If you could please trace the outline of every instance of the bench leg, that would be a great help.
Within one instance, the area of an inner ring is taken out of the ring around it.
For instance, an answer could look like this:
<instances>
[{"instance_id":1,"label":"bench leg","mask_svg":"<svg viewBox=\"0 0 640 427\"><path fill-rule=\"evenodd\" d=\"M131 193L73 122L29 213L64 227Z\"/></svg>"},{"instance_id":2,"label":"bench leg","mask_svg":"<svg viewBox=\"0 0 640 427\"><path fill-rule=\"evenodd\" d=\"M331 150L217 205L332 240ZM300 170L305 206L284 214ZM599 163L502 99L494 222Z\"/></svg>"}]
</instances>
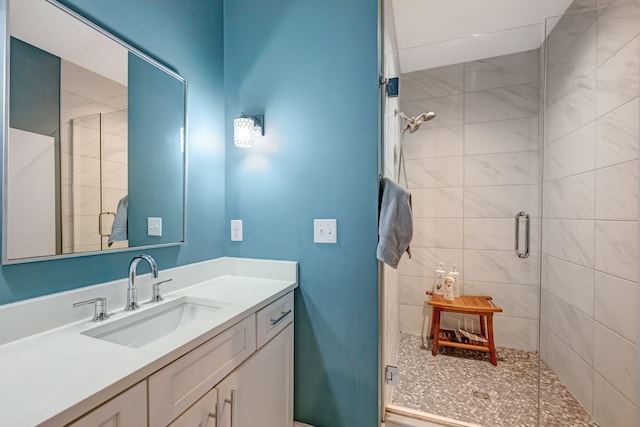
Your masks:
<instances>
[{"instance_id":1,"label":"bench leg","mask_svg":"<svg viewBox=\"0 0 640 427\"><path fill-rule=\"evenodd\" d=\"M493 313L486 316L487 320L487 331L488 335L487 337L489 346L490 354L490 360L492 364L497 366L497 359L494 340L493 329Z\"/></svg>"},{"instance_id":2,"label":"bench leg","mask_svg":"<svg viewBox=\"0 0 640 427\"><path fill-rule=\"evenodd\" d=\"M440 310L434 306L433 311L433 315L432 330L433 338L432 355L436 357L438 350L439 339L440 321Z\"/></svg>"},{"instance_id":3,"label":"bench leg","mask_svg":"<svg viewBox=\"0 0 640 427\"><path fill-rule=\"evenodd\" d=\"M485 321L485 316L481 315L479 315L480 329L480 333L482 337L487 338L486 332Z\"/></svg>"}]
</instances>

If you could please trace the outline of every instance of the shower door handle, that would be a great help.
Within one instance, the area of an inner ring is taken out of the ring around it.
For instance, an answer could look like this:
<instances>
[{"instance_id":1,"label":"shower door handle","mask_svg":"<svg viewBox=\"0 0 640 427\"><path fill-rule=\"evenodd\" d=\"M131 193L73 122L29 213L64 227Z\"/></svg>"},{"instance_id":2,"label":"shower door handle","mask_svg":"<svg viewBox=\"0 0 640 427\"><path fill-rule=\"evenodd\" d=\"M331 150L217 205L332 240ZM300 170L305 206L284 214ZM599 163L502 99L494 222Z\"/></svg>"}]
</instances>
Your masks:
<instances>
[{"instance_id":1,"label":"shower door handle","mask_svg":"<svg viewBox=\"0 0 640 427\"><path fill-rule=\"evenodd\" d=\"M514 248L515 254L520 258L528 258L530 253L530 216L526 211L522 211L517 213L515 217L515 239ZM524 216L525 222L525 235L524 252L520 252L520 228L521 220Z\"/></svg>"},{"instance_id":2,"label":"shower door handle","mask_svg":"<svg viewBox=\"0 0 640 427\"><path fill-rule=\"evenodd\" d=\"M110 237L110 234L105 234L103 233L102 220L103 215L112 215L115 220L116 214L115 212L101 212L98 216L98 231L100 236L105 237Z\"/></svg>"}]
</instances>

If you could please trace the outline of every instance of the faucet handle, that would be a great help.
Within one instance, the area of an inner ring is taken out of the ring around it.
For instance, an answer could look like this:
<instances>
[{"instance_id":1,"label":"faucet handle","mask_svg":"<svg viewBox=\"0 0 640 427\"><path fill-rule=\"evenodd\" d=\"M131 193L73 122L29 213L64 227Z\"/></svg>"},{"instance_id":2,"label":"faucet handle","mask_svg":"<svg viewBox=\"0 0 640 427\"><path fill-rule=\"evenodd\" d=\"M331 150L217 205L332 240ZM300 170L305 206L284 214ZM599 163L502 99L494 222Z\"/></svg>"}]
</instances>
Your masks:
<instances>
[{"instance_id":1,"label":"faucet handle","mask_svg":"<svg viewBox=\"0 0 640 427\"><path fill-rule=\"evenodd\" d=\"M110 318L110 317L107 311L107 299L104 297L98 297L96 298L79 302L73 304L73 307L76 308L82 306L91 304L95 304L95 308L94 315L92 321L97 322L106 320Z\"/></svg>"},{"instance_id":2,"label":"faucet handle","mask_svg":"<svg viewBox=\"0 0 640 427\"><path fill-rule=\"evenodd\" d=\"M161 296L160 289L160 285L164 284L164 283L172 281L171 277L170 279L164 280L153 284L153 288L152 297L150 302L154 303L163 301L165 299Z\"/></svg>"}]
</instances>

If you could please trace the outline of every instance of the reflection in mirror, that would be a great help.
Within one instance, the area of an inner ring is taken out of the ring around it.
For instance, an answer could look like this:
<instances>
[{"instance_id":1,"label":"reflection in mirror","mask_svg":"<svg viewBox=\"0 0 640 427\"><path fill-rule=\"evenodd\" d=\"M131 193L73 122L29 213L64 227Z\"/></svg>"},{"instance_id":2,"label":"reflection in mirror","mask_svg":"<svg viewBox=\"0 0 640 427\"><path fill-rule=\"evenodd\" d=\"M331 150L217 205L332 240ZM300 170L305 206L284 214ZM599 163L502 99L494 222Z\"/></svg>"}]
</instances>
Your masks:
<instances>
[{"instance_id":1,"label":"reflection in mirror","mask_svg":"<svg viewBox=\"0 0 640 427\"><path fill-rule=\"evenodd\" d=\"M8 263L71 254L179 243L184 241L185 141L185 106L186 84L184 79L83 20L54 1L42 0L11 1L9 24L9 127L5 144L5 195L3 262ZM161 226L151 229L148 224L149 218L161 218Z\"/></svg>"}]
</instances>

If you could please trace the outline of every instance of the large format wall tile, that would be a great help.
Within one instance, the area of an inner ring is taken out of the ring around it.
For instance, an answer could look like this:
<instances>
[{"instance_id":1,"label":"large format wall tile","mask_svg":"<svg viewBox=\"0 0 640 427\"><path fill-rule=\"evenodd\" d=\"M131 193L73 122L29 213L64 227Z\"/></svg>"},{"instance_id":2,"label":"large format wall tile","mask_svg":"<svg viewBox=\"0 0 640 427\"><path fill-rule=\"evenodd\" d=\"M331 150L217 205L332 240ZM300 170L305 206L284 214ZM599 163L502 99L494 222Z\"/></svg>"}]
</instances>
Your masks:
<instances>
[{"instance_id":1,"label":"large format wall tile","mask_svg":"<svg viewBox=\"0 0 640 427\"><path fill-rule=\"evenodd\" d=\"M406 160L406 171L409 189L418 188L461 187L463 184L463 157L448 157L439 159L426 159ZM404 186L404 171L401 171L399 181Z\"/></svg>"},{"instance_id":2,"label":"large format wall tile","mask_svg":"<svg viewBox=\"0 0 640 427\"><path fill-rule=\"evenodd\" d=\"M594 339L594 367L597 372L610 383L628 399L633 402L636 400L636 381L637 377L636 356L636 346L632 343L609 329L597 323L595 323Z\"/></svg>"},{"instance_id":3,"label":"large format wall tile","mask_svg":"<svg viewBox=\"0 0 640 427\"><path fill-rule=\"evenodd\" d=\"M548 155L548 173L546 177L547 180L553 180L593 170L595 163L595 142L596 128L595 123L592 122L553 143L546 148ZM576 153L580 153L579 157Z\"/></svg>"},{"instance_id":4,"label":"large format wall tile","mask_svg":"<svg viewBox=\"0 0 640 427\"><path fill-rule=\"evenodd\" d=\"M596 15L595 11L588 11L581 13L565 14L553 29L552 33L548 36L546 41L547 53L547 67L552 67L562 60L570 49L596 22ZM551 24L552 19L548 19L547 25Z\"/></svg>"},{"instance_id":5,"label":"large format wall tile","mask_svg":"<svg viewBox=\"0 0 640 427\"><path fill-rule=\"evenodd\" d=\"M597 116L599 117L627 103L637 97L640 83L640 37L636 37L635 39L618 52L605 63L599 67L596 73L596 96Z\"/></svg>"},{"instance_id":6,"label":"large format wall tile","mask_svg":"<svg viewBox=\"0 0 640 427\"><path fill-rule=\"evenodd\" d=\"M520 85L493 89L477 92L465 93L464 116L465 123L473 123L502 120L536 116L539 111L539 91L538 83Z\"/></svg>"},{"instance_id":7,"label":"large format wall tile","mask_svg":"<svg viewBox=\"0 0 640 427\"><path fill-rule=\"evenodd\" d=\"M546 113L546 139L547 143L552 143L589 123L595 119L596 86L595 73L581 80L565 95L555 103L548 106Z\"/></svg>"},{"instance_id":8,"label":"large format wall tile","mask_svg":"<svg viewBox=\"0 0 640 427\"><path fill-rule=\"evenodd\" d=\"M413 237L411 243L411 247L416 248L442 248L455 249L462 248L463 244L463 219L439 218L415 218L413 224Z\"/></svg>"},{"instance_id":9,"label":"large format wall tile","mask_svg":"<svg viewBox=\"0 0 640 427\"><path fill-rule=\"evenodd\" d=\"M594 373L593 368L581 358L553 333L549 332L545 338L547 341L546 351L547 355L545 361L552 369L564 384L572 391L574 395L585 408L587 411L591 411L592 405Z\"/></svg>"},{"instance_id":10,"label":"large format wall tile","mask_svg":"<svg viewBox=\"0 0 640 427\"><path fill-rule=\"evenodd\" d=\"M551 332L568 346L587 363L593 365L593 351L594 347L593 340L594 322L592 318L570 305L550 294L546 294L545 303L545 313L548 327Z\"/></svg>"},{"instance_id":11,"label":"large format wall tile","mask_svg":"<svg viewBox=\"0 0 640 427\"><path fill-rule=\"evenodd\" d=\"M543 251L550 255L588 267L594 268L594 220L575 220L547 219L543 224Z\"/></svg>"},{"instance_id":12,"label":"large format wall tile","mask_svg":"<svg viewBox=\"0 0 640 427\"><path fill-rule=\"evenodd\" d=\"M598 28L597 41L597 62L599 66L604 63L637 36L640 32L638 25L640 21L640 4L636 1L610 7L599 16L597 24Z\"/></svg>"},{"instance_id":13,"label":"large format wall tile","mask_svg":"<svg viewBox=\"0 0 640 427\"><path fill-rule=\"evenodd\" d=\"M588 315L593 317L594 303L594 270L589 268L553 257L549 256L544 256L546 281L545 286L546 291L554 295Z\"/></svg>"},{"instance_id":14,"label":"large format wall tile","mask_svg":"<svg viewBox=\"0 0 640 427\"><path fill-rule=\"evenodd\" d=\"M595 293L594 316L596 320L634 343L637 338L637 283L595 271Z\"/></svg>"},{"instance_id":15,"label":"large format wall tile","mask_svg":"<svg viewBox=\"0 0 640 427\"><path fill-rule=\"evenodd\" d=\"M438 267L439 263L443 263L446 271L453 264L459 266L463 266L463 251L460 249L444 249L422 248L411 248L412 258L408 258L406 254L402 258L399 266L400 274L410 276L433 277L435 269Z\"/></svg>"},{"instance_id":16,"label":"large format wall tile","mask_svg":"<svg viewBox=\"0 0 640 427\"><path fill-rule=\"evenodd\" d=\"M562 179L549 182L544 184L544 216L548 218L573 219L593 219L595 214L595 172L588 172L583 174L573 176Z\"/></svg>"},{"instance_id":17,"label":"large format wall tile","mask_svg":"<svg viewBox=\"0 0 640 427\"><path fill-rule=\"evenodd\" d=\"M514 227L514 219L508 218L465 218L464 223L464 249L478 249L510 251L514 249L514 240L515 236ZM530 224L530 250L534 252L538 252L539 244L539 220L534 218Z\"/></svg>"},{"instance_id":18,"label":"large format wall tile","mask_svg":"<svg viewBox=\"0 0 640 427\"><path fill-rule=\"evenodd\" d=\"M512 218L520 211L525 211L529 213L531 217L537 217L539 214L539 185L525 185L521 186L503 186L481 187L464 187L464 217L478 217Z\"/></svg>"},{"instance_id":19,"label":"large format wall tile","mask_svg":"<svg viewBox=\"0 0 640 427\"><path fill-rule=\"evenodd\" d=\"M518 185L535 184L539 182L539 176L537 152L520 152L516 153L490 154L475 156L465 156L464 169L464 182L466 186L503 185Z\"/></svg>"},{"instance_id":20,"label":"large format wall tile","mask_svg":"<svg viewBox=\"0 0 640 427\"><path fill-rule=\"evenodd\" d=\"M638 214L638 160L625 163L602 169L596 171L596 219L613 220L637 220Z\"/></svg>"},{"instance_id":21,"label":"large format wall tile","mask_svg":"<svg viewBox=\"0 0 640 427\"><path fill-rule=\"evenodd\" d=\"M639 100L636 97L634 100L626 104L598 119L596 123L596 168L604 167L636 159L638 158L638 136L640 133L638 117L640 116Z\"/></svg>"},{"instance_id":22,"label":"large format wall tile","mask_svg":"<svg viewBox=\"0 0 640 427\"><path fill-rule=\"evenodd\" d=\"M413 134L406 132L404 138L403 147L405 159L416 159L459 156L463 155L463 126L446 126L435 128L421 128Z\"/></svg>"},{"instance_id":23,"label":"large format wall tile","mask_svg":"<svg viewBox=\"0 0 640 427\"><path fill-rule=\"evenodd\" d=\"M492 297L494 303L503 309L502 315L505 316L532 319L538 319L538 312L539 290L538 286L532 286L513 284L499 284L475 282L467 281L465 284L465 294L472 295L488 295Z\"/></svg>"},{"instance_id":24,"label":"large format wall tile","mask_svg":"<svg viewBox=\"0 0 640 427\"><path fill-rule=\"evenodd\" d=\"M457 188L411 189L412 199L413 217L416 218L434 217L439 218L463 218L463 188Z\"/></svg>"},{"instance_id":25,"label":"large format wall tile","mask_svg":"<svg viewBox=\"0 0 640 427\"><path fill-rule=\"evenodd\" d=\"M434 278L430 278L411 276L405 276L401 275L399 283L400 293L399 298L401 304L417 306L423 307L427 298L426 291L432 291Z\"/></svg>"},{"instance_id":26,"label":"large format wall tile","mask_svg":"<svg viewBox=\"0 0 640 427\"><path fill-rule=\"evenodd\" d=\"M465 144L464 145L464 154L469 155L503 153L538 150L539 148L539 120L537 116L524 118L471 124L464 125Z\"/></svg>"},{"instance_id":27,"label":"large format wall tile","mask_svg":"<svg viewBox=\"0 0 640 427\"><path fill-rule=\"evenodd\" d=\"M494 339L497 346L519 349L532 352L538 350L538 320L495 315L494 318Z\"/></svg>"},{"instance_id":28,"label":"large format wall tile","mask_svg":"<svg viewBox=\"0 0 640 427\"><path fill-rule=\"evenodd\" d=\"M637 258L637 245L638 241L637 232L637 221L596 221L595 234L595 266L597 270L617 276L632 281L636 281L638 277Z\"/></svg>"},{"instance_id":29,"label":"large format wall tile","mask_svg":"<svg viewBox=\"0 0 640 427\"><path fill-rule=\"evenodd\" d=\"M463 63L454 65L419 71L403 74L400 83L401 96L404 102L444 96L462 93L464 80L463 76L464 70Z\"/></svg>"},{"instance_id":30,"label":"large format wall tile","mask_svg":"<svg viewBox=\"0 0 640 427\"><path fill-rule=\"evenodd\" d=\"M539 78L538 73L538 64L539 54L537 49L528 51L466 63L464 72L465 80L465 91L470 92L509 86L531 83L537 83Z\"/></svg>"},{"instance_id":31,"label":"large format wall tile","mask_svg":"<svg viewBox=\"0 0 640 427\"><path fill-rule=\"evenodd\" d=\"M548 105L555 103L563 96L569 92L578 82L591 74L596 68L596 25L594 24L588 30L584 32L563 58L551 67L548 68L547 85L547 101Z\"/></svg>"},{"instance_id":32,"label":"large format wall tile","mask_svg":"<svg viewBox=\"0 0 640 427\"><path fill-rule=\"evenodd\" d=\"M593 379L593 409L592 413L594 418L601 426L614 427L624 427L635 426L637 417L635 405L627 399L614 387L596 372Z\"/></svg>"},{"instance_id":33,"label":"large format wall tile","mask_svg":"<svg viewBox=\"0 0 640 427\"><path fill-rule=\"evenodd\" d=\"M539 269L538 265L539 257L537 253L531 253L529 258L523 259L516 257L512 251L467 250L464 250L464 275L467 280L471 281L501 283L507 283L527 285L537 285L539 281Z\"/></svg>"},{"instance_id":34,"label":"large format wall tile","mask_svg":"<svg viewBox=\"0 0 640 427\"><path fill-rule=\"evenodd\" d=\"M417 116L422 113L432 111L437 113L436 118L428 122L424 123L421 127L425 128L430 127L436 127L458 125L463 124L463 95L460 94L407 102L402 102L402 111L409 117Z\"/></svg>"}]
</instances>

